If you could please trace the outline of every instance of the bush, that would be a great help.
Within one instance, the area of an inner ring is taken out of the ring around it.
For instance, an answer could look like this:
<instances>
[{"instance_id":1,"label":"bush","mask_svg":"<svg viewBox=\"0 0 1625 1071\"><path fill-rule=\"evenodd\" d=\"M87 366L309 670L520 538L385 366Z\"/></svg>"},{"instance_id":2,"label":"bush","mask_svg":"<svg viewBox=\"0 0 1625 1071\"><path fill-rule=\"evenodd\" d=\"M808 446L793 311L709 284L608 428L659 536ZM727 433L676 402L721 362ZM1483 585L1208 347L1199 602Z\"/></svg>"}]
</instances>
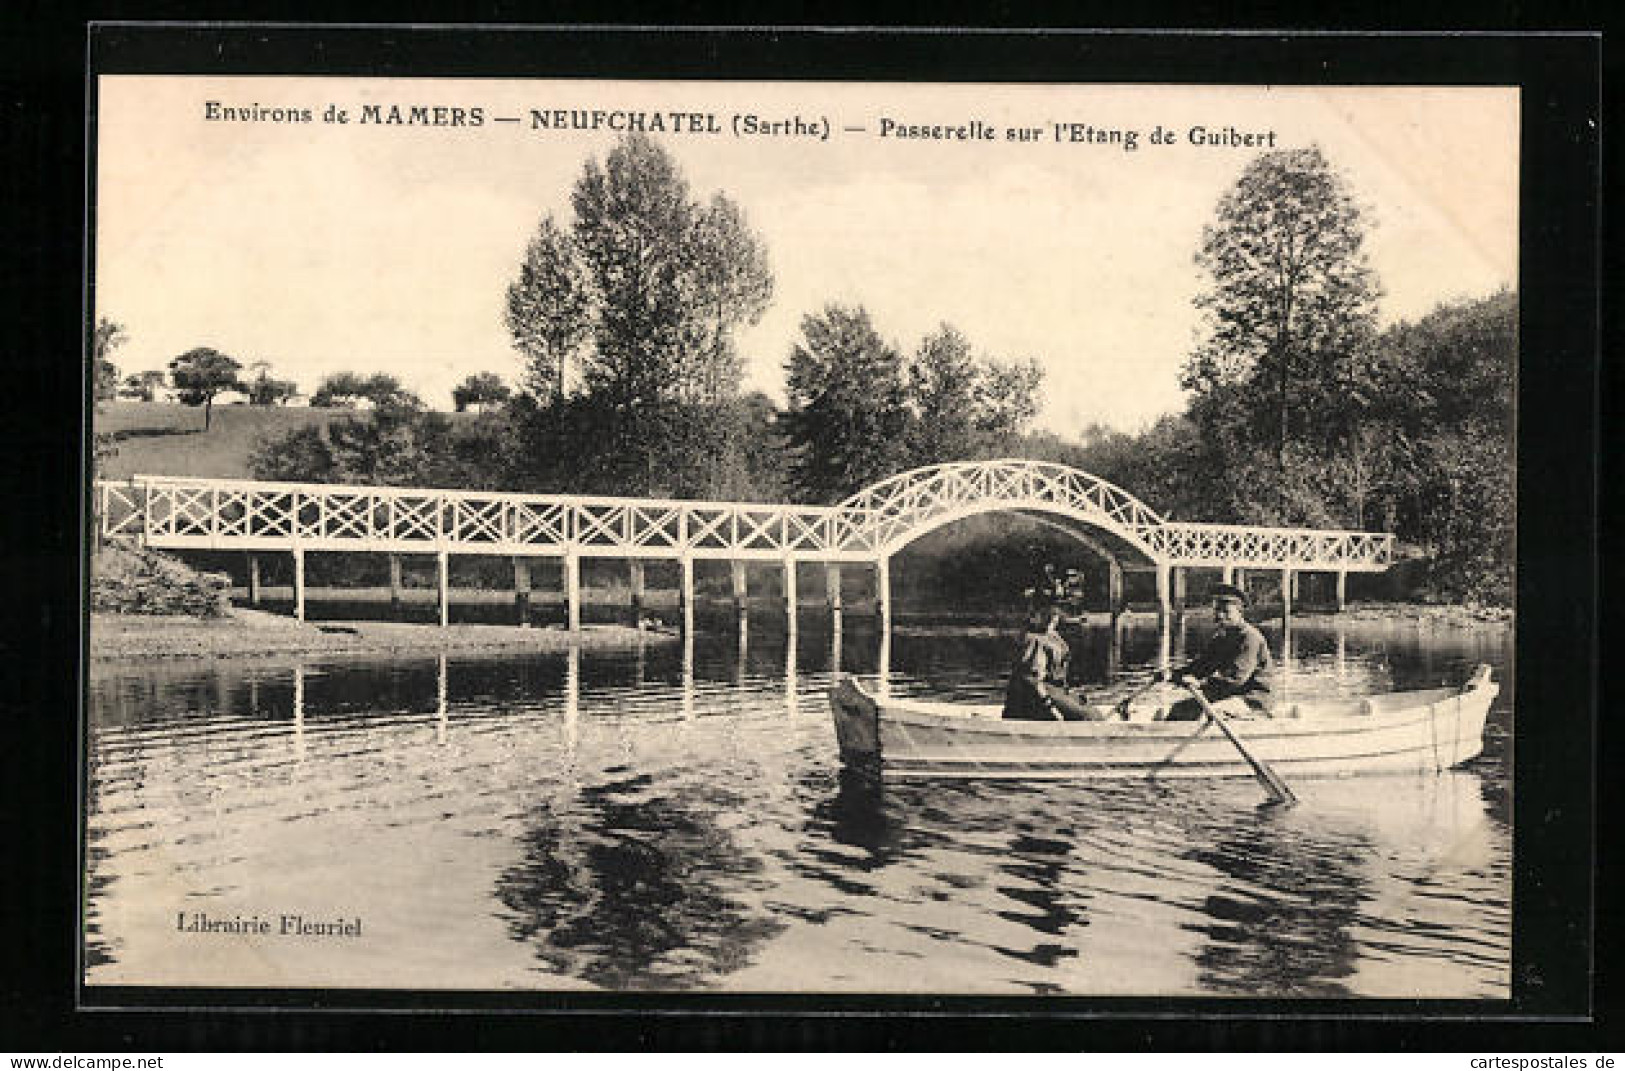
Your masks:
<instances>
[{"instance_id":1,"label":"bush","mask_svg":"<svg viewBox=\"0 0 1625 1071\"><path fill-rule=\"evenodd\" d=\"M91 608L93 612L151 615L186 615L203 618L221 617L228 607L231 582L226 574L198 572L165 555L127 543L113 543L95 553L91 583Z\"/></svg>"}]
</instances>

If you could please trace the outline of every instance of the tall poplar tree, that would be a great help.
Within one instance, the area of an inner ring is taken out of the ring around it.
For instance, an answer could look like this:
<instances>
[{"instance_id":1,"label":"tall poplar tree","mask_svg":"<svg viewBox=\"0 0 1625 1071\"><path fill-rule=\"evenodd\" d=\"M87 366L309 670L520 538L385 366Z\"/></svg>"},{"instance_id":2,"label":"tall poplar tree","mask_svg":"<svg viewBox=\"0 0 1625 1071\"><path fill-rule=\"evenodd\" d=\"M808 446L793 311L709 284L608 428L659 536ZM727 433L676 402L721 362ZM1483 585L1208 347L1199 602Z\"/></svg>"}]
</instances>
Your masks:
<instances>
[{"instance_id":1,"label":"tall poplar tree","mask_svg":"<svg viewBox=\"0 0 1625 1071\"><path fill-rule=\"evenodd\" d=\"M1278 477L1283 477L1293 445L1314 449L1316 436L1339 418L1337 399L1325 388L1338 380L1336 365L1352 359L1372 334L1378 289L1363 246L1369 221L1345 182L1317 147L1263 153L1252 162L1218 204L1214 221L1204 228L1196 261L1211 280L1194 302L1206 315L1206 336L1184 367L1183 385L1197 396L1225 396L1225 404L1210 409L1240 423L1233 431L1239 443L1256 443L1273 451Z\"/></svg>"}]
</instances>

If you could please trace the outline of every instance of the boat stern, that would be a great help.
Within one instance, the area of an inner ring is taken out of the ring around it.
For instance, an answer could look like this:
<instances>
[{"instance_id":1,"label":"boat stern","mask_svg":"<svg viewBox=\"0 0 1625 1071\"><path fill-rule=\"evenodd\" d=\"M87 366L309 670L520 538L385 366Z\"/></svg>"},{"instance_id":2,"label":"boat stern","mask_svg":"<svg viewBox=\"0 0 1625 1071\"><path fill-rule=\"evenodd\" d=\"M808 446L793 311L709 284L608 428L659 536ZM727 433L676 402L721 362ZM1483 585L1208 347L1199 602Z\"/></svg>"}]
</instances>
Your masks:
<instances>
[{"instance_id":1,"label":"boat stern","mask_svg":"<svg viewBox=\"0 0 1625 1071\"><path fill-rule=\"evenodd\" d=\"M844 763L857 766L879 766L880 750L877 703L852 678L844 675L839 677L830 695L840 753Z\"/></svg>"}]
</instances>

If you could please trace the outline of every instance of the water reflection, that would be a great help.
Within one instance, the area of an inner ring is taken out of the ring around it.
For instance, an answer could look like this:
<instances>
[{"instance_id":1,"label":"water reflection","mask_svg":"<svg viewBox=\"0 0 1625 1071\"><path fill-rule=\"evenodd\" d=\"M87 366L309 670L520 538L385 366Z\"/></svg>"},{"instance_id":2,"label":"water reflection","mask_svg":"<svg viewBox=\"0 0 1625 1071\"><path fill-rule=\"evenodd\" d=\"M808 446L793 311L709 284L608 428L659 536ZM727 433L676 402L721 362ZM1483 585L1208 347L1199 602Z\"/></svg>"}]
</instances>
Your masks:
<instances>
[{"instance_id":1,"label":"water reflection","mask_svg":"<svg viewBox=\"0 0 1625 1071\"><path fill-rule=\"evenodd\" d=\"M521 861L505 870L496 882L496 898L508 909L507 926L515 938L526 943L549 970L611 989L687 988L706 985L742 967L785 925L744 906L738 898L741 890L766 888L763 861L740 847L718 823L717 816L737 811L745 801L713 787L687 785L681 801L665 794L647 776L630 776L621 781L583 788L566 809L539 808L526 817Z\"/></svg>"},{"instance_id":2,"label":"water reflection","mask_svg":"<svg viewBox=\"0 0 1625 1071\"><path fill-rule=\"evenodd\" d=\"M1254 784L875 783L838 766L824 692L841 669L883 678L895 693L997 701L1010 638L994 631L873 630L863 618L820 630L811 615L795 633L772 626L614 652L98 666L92 674L87 834L86 957L95 978L148 980L196 961L195 950L141 921L180 898L189 907L235 911L269 899L328 904L364 897L379 927L398 926L377 968L327 958L310 978L377 984L416 968L434 983L454 963L460 984L612 987L1302 995L1501 995L1509 965L1511 660L1504 636L1357 625L1294 625L1292 683L1302 696L1356 694L1462 678L1476 661L1493 661L1505 689L1493 712L1487 754L1470 769L1438 777L1296 783L1303 805L1288 812L1257 812ZM1158 653L1154 623L1070 629L1081 677L1108 692L1144 680ZM289 984L289 967L248 960L233 966L241 983ZM1190 657L1210 632L1196 620L1183 642Z\"/></svg>"},{"instance_id":3,"label":"water reflection","mask_svg":"<svg viewBox=\"0 0 1625 1071\"><path fill-rule=\"evenodd\" d=\"M1276 808L1261 808L1238 817L1234 831L1214 844L1187 852L1185 858L1212 868L1228 879L1202 900L1201 912L1208 920L1196 928L1207 940L1195 957L1203 989L1240 995L1345 996L1341 980L1351 974L1356 953L1351 933L1358 906L1369 891L1361 874L1362 855L1372 849L1363 837L1332 838L1294 827L1289 813Z\"/></svg>"}]
</instances>

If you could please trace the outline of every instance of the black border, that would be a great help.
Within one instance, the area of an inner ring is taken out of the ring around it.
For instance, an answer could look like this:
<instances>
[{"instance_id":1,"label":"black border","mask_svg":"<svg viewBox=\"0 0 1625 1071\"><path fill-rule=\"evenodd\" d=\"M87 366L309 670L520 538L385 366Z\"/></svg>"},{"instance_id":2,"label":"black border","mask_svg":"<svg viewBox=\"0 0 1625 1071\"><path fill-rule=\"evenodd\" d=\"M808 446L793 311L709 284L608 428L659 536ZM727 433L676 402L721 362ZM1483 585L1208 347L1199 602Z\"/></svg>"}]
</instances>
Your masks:
<instances>
[{"instance_id":1,"label":"black border","mask_svg":"<svg viewBox=\"0 0 1625 1071\"><path fill-rule=\"evenodd\" d=\"M1591 972L1594 792L1598 330L1600 40L1593 36L1332 35L810 30L425 29L107 24L77 35L81 57L102 73L181 73L979 81L1146 81L1195 83L1518 84L1523 88L1519 530L1519 710L1515 756L1514 1002L1266 1001L585 995L374 992L90 990L88 1000L139 997L152 1011L75 1011L74 945L77 941L77 727L79 634L81 492L66 474L81 470L82 427L64 411L21 418L16 516L33 520L33 553L5 553L18 619L4 657L44 672L9 674L5 696L28 721L6 760L23 762L32 799L7 811L24 816L8 891L6 939L25 968L0 996L6 1013L77 1048L447 1048L824 1047L834 1044L923 1048L1351 1047L1380 1034L1394 1047L1486 1049L1486 1020L1546 1048L1594 1033ZM23 396L78 401L84 388L72 355L87 329L77 285L83 267L86 95L91 87L48 48L22 57L7 85L44 104L4 123L7 160L41 162L38 175L6 168L6 201L25 206L5 282L48 298L16 321ZM177 1014L180 1009L247 1001L262 1010ZM394 1014L339 1012L364 1006Z\"/></svg>"}]
</instances>

